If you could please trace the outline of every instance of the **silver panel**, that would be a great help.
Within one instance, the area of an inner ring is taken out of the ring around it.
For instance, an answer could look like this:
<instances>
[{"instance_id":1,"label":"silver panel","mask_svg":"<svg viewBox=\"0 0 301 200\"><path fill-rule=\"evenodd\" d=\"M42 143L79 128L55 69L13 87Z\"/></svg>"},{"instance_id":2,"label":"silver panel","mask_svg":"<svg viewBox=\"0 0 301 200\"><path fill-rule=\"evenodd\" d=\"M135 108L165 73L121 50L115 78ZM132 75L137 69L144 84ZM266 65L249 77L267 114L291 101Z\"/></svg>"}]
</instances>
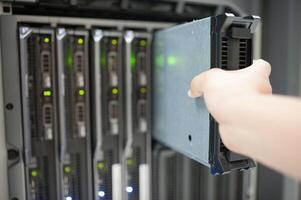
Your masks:
<instances>
[{"instance_id":1,"label":"silver panel","mask_svg":"<svg viewBox=\"0 0 301 200\"><path fill-rule=\"evenodd\" d=\"M153 135L156 139L170 147L208 166L209 148L209 114L202 99L198 98L194 99L188 97L187 92L190 86L190 83L193 77L201 72L206 70L211 66L210 41L210 34L211 18L201 19L190 23L160 31L155 34L154 47L155 59L154 76L154 84L153 88L154 92L154 114L153 119L154 123L154 127Z\"/></svg>"}]
</instances>

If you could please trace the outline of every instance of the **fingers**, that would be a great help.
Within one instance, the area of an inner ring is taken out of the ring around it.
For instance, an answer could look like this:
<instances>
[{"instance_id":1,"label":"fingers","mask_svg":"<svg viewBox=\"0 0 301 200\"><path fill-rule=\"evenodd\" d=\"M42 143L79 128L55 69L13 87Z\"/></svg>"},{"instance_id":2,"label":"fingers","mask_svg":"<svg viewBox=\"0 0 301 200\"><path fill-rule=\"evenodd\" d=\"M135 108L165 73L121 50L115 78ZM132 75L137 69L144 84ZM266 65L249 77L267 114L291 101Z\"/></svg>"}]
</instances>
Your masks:
<instances>
[{"instance_id":1,"label":"fingers","mask_svg":"<svg viewBox=\"0 0 301 200\"><path fill-rule=\"evenodd\" d=\"M207 81L208 81L208 77L211 76L212 73L216 73L213 71L217 71L221 70L216 68L204 72L200 74L193 78L192 82L191 80L190 90L188 92L188 96L194 98L202 96L206 87Z\"/></svg>"},{"instance_id":2,"label":"fingers","mask_svg":"<svg viewBox=\"0 0 301 200\"><path fill-rule=\"evenodd\" d=\"M212 77L214 73L215 75L219 73L224 70L218 68L214 68L200 74L193 78L191 82L190 89L188 92L188 96L194 98L202 96L208 85L208 82L211 76ZM240 70L231 71L227 71L227 73L253 73L254 75L254 72L261 76L268 79L271 73L271 65L267 62L261 59L258 60L255 60L251 66ZM266 92L270 94L271 89L270 87L269 87Z\"/></svg>"}]
</instances>

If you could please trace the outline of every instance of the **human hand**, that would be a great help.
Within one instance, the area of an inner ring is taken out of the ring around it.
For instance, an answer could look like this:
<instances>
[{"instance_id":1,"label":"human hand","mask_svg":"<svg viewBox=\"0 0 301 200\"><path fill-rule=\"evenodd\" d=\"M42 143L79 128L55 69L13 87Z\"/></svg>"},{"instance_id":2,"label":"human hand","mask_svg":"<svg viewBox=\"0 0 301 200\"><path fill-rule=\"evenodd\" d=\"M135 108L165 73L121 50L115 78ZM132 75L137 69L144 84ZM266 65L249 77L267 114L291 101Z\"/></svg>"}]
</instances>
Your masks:
<instances>
[{"instance_id":1,"label":"human hand","mask_svg":"<svg viewBox=\"0 0 301 200\"><path fill-rule=\"evenodd\" d=\"M269 76L271 72L271 67L269 63L263 60L256 60L251 66L244 69L232 71L227 71L217 68L211 69L196 76L191 82L191 87L187 94L191 97L198 97L203 96L208 110L219 124L220 133L223 141L228 148L237 151L241 151L233 145L232 139L227 132L235 132L238 126L236 118L243 117L233 111L238 108L240 103L244 99L251 100L255 96L265 94L272 94L272 88L269 80Z\"/></svg>"}]
</instances>

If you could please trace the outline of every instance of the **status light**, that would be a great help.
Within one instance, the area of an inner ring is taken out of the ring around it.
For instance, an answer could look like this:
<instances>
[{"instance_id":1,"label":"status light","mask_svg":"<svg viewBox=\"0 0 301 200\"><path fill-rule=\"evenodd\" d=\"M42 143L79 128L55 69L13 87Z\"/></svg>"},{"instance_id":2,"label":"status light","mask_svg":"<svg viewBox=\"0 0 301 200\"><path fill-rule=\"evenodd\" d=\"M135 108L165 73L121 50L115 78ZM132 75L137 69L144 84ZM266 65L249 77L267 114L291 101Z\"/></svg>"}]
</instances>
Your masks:
<instances>
[{"instance_id":1,"label":"status light","mask_svg":"<svg viewBox=\"0 0 301 200\"><path fill-rule=\"evenodd\" d=\"M43 92L43 96L47 97L52 96L52 92L50 90L46 90L44 91Z\"/></svg>"},{"instance_id":2,"label":"status light","mask_svg":"<svg viewBox=\"0 0 301 200\"><path fill-rule=\"evenodd\" d=\"M131 159L127 159L127 161L126 162L128 166L134 165L133 164L133 160Z\"/></svg>"},{"instance_id":3,"label":"status light","mask_svg":"<svg viewBox=\"0 0 301 200\"><path fill-rule=\"evenodd\" d=\"M43 39L44 43L49 43L50 42L50 38L48 37L46 37Z\"/></svg>"},{"instance_id":4,"label":"status light","mask_svg":"<svg viewBox=\"0 0 301 200\"><path fill-rule=\"evenodd\" d=\"M72 197L70 196L68 196L64 199L67 200L72 200Z\"/></svg>"},{"instance_id":5,"label":"status light","mask_svg":"<svg viewBox=\"0 0 301 200\"><path fill-rule=\"evenodd\" d=\"M38 171L36 170L32 170L31 173L32 178L33 177L37 177L38 175Z\"/></svg>"},{"instance_id":6,"label":"status light","mask_svg":"<svg viewBox=\"0 0 301 200\"><path fill-rule=\"evenodd\" d=\"M119 91L117 88L113 88L112 90L112 94L115 95L116 95L120 92Z\"/></svg>"},{"instance_id":7,"label":"status light","mask_svg":"<svg viewBox=\"0 0 301 200\"><path fill-rule=\"evenodd\" d=\"M127 186L126 188L126 192L131 193L133 192L133 187L131 186Z\"/></svg>"},{"instance_id":8,"label":"status light","mask_svg":"<svg viewBox=\"0 0 301 200\"><path fill-rule=\"evenodd\" d=\"M85 90L84 89L80 89L78 93L79 93L80 96L84 96L85 94Z\"/></svg>"},{"instance_id":9,"label":"status light","mask_svg":"<svg viewBox=\"0 0 301 200\"><path fill-rule=\"evenodd\" d=\"M140 46L145 46L146 44L146 40L140 40Z\"/></svg>"},{"instance_id":10,"label":"status light","mask_svg":"<svg viewBox=\"0 0 301 200\"><path fill-rule=\"evenodd\" d=\"M105 192L103 191L99 191L98 194L99 197L104 197L105 196Z\"/></svg>"},{"instance_id":11,"label":"status light","mask_svg":"<svg viewBox=\"0 0 301 200\"><path fill-rule=\"evenodd\" d=\"M66 173L70 173L71 171L71 167L67 166L64 168L64 172Z\"/></svg>"},{"instance_id":12,"label":"status light","mask_svg":"<svg viewBox=\"0 0 301 200\"><path fill-rule=\"evenodd\" d=\"M83 38L78 38L77 43L77 44L81 45L85 43L84 42Z\"/></svg>"},{"instance_id":13,"label":"status light","mask_svg":"<svg viewBox=\"0 0 301 200\"><path fill-rule=\"evenodd\" d=\"M116 44L117 46L118 41L116 39L112 39L111 44L115 46Z\"/></svg>"},{"instance_id":14,"label":"status light","mask_svg":"<svg viewBox=\"0 0 301 200\"><path fill-rule=\"evenodd\" d=\"M146 88L145 87L141 87L140 90L140 91L141 94L145 94L146 92Z\"/></svg>"},{"instance_id":15,"label":"status light","mask_svg":"<svg viewBox=\"0 0 301 200\"><path fill-rule=\"evenodd\" d=\"M100 169L104 169L105 167L105 166L104 162L100 162L97 164L97 168Z\"/></svg>"}]
</instances>

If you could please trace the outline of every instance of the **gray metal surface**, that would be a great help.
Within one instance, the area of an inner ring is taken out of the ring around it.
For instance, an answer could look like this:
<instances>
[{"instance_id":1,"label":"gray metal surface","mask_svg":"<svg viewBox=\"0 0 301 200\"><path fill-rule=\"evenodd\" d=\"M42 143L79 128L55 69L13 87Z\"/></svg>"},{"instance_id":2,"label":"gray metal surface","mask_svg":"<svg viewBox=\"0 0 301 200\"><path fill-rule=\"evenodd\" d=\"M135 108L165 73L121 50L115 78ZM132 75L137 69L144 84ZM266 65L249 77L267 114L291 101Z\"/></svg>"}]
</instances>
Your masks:
<instances>
[{"instance_id":1,"label":"gray metal surface","mask_svg":"<svg viewBox=\"0 0 301 200\"><path fill-rule=\"evenodd\" d=\"M9 186L9 197L11 198L26 199L25 194L25 177L24 162L22 154L23 146L22 128L21 107L21 103L19 75L18 49L17 34L17 27L16 18L11 16L1 16L0 20L1 26L1 43L2 47L1 52L2 61L1 66L3 74L2 81L3 79L4 104L9 104L13 105L13 108L9 110L7 108L4 113L5 117L5 130L7 146L7 149L14 150L19 153L19 156L14 159L10 160L6 163L8 167Z\"/></svg>"},{"instance_id":2,"label":"gray metal surface","mask_svg":"<svg viewBox=\"0 0 301 200\"><path fill-rule=\"evenodd\" d=\"M200 98L194 99L188 97L187 92L189 88L191 79L200 72L207 70L210 66L210 61L211 57L210 52L210 33L211 19L207 18L179 26L160 31L155 34L154 47L155 59L154 68L154 85L153 89L154 95L154 114L153 118L154 124L153 136L158 140L168 146L208 166L209 146L209 115L204 103Z\"/></svg>"},{"instance_id":3,"label":"gray metal surface","mask_svg":"<svg viewBox=\"0 0 301 200\"><path fill-rule=\"evenodd\" d=\"M2 70L2 64L1 66L2 60L2 54L1 43L2 43L0 39L0 180L4 181L2 182L4 183L0 185L0 193L3 199L8 199L8 189L7 160L7 149L6 145L5 128L4 108L5 109L3 94L3 90L2 75L3 75Z\"/></svg>"}]
</instances>

